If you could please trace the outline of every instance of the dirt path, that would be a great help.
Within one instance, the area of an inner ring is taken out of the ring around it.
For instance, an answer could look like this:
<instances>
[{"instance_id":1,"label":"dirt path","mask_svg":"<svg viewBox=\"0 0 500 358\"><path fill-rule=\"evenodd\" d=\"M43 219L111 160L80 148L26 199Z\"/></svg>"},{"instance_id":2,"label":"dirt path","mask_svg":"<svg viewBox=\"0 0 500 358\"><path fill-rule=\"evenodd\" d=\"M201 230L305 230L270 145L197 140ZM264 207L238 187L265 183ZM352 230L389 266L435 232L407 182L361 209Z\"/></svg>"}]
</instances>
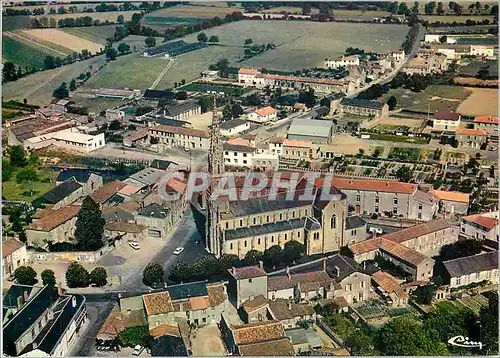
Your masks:
<instances>
[{"instance_id":1,"label":"dirt path","mask_svg":"<svg viewBox=\"0 0 500 358\"><path fill-rule=\"evenodd\" d=\"M38 46L56 53L61 55L63 56L67 56L67 54L42 44L12 32L4 32L4 34L18 40L22 42L26 42L30 44Z\"/></svg>"},{"instance_id":2,"label":"dirt path","mask_svg":"<svg viewBox=\"0 0 500 358\"><path fill-rule=\"evenodd\" d=\"M156 79L151 86L150 89L155 89L155 87L159 84L161 80L168 71L172 66L174 62L174 60L169 60L169 62Z\"/></svg>"}]
</instances>

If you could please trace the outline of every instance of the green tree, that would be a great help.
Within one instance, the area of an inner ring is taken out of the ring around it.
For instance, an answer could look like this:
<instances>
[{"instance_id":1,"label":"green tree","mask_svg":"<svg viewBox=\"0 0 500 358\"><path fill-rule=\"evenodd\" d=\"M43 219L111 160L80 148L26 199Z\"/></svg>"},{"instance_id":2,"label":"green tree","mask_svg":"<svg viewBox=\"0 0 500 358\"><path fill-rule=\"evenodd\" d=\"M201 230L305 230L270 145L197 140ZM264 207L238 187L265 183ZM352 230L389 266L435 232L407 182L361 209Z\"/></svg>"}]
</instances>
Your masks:
<instances>
[{"instance_id":1,"label":"green tree","mask_svg":"<svg viewBox=\"0 0 500 358\"><path fill-rule=\"evenodd\" d=\"M26 153L22 147L18 145L15 145L10 148L9 152L10 158L10 163L14 168L18 168L23 167L27 165Z\"/></svg>"},{"instance_id":2,"label":"green tree","mask_svg":"<svg viewBox=\"0 0 500 358\"><path fill-rule=\"evenodd\" d=\"M70 88L69 86L70 91L72 91L76 90L77 86L76 84L76 80L74 79L72 79L70 83Z\"/></svg>"},{"instance_id":3,"label":"green tree","mask_svg":"<svg viewBox=\"0 0 500 358\"><path fill-rule=\"evenodd\" d=\"M83 266L76 262L72 262L68 268L65 275L68 288L88 287L90 280L89 274L87 270Z\"/></svg>"},{"instance_id":4,"label":"green tree","mask_svg":"<svg viewBox=\"0 0 500 358\"><path fill-rule=\"evenodd\" d=\"M82 205L77 217L75 228L75 238L80 249L92 251L97 250L103 246L102 236L103 237L105 221L102 217L101 211L97 203L88 195L83 201Z\"/></svg>"},{"instance_id":5,"label":"green tree","mask_svg":"<svg viewBox=\"0 0 500 358\"><path fill-rule=\"evenodd\" d=\"M432 303L432 300L434 296L436 289L434 286L429 284L429 285L420 286L415 289L412 294L415 298L415 301L420 304L429 305Z\"/></svg>"},{"instance_id":6,"label":"green tree","mask_svg":"<svg viewBox=\"0 0 500 358\"><path fill-rule=\"evenodd\" d=\"M208 41L210 43L218 43L219 41L219 37L217 36L211 36Z\"/></svg>"},{"instance_id":7,"label":"green tree","mask_svg":"<svg viewBox=\"0 0 500 358\"><path fill-rule=\"evenodd\" d=\"M250 38L246 39L245 38L244 45L247 46L251 46L249 45L253 44L253 40Z\"/></svg>"},{"instance_id":8,"label":"green tree","mask_svg":"<svg viewBox=\"0 0 500 358\"><path fill-rule=\"evenodd\" d=\"M41 275L42 281L44 286L47 285L55 286L56 282L56 280L55 275L53 271L49 269L47 269L43 271L42 270Z\"/></svg>"},{"instance_id":9,"label":"green tree","mask_svg":"<svg viewBox=\"0 0 500 358\"><path fill-rule=\"evenodd\" d=\"M435 331L425 331L421 323L407 316L395 318L385 325L380 329L379 338L377 345L378 350L384 355L406 356L411 355L415 356L424 355L448 355L449 353L445 344L439 340Z\"/></svg>"},{"instance_id":10,"label":"green tree","mask_svg":"<svg viewBox=\"0 0 500 358\"><path fill-rule=\"evenodd\" d=\"M254 249L252 249L247 252L244 259L244 264L248 266L257 265L258 265L260 261L262 261L264 257L263 253Z\"/></svg>"},{"instance_id":11,"label":"green tree","mask_svg":"<svg viewBox=\"0 0 500 358\"><path fill-rule=\"evenodd\" d=\"M300 91L299 94L297 102L304 103L308 108L312 108L316 103L314 92L315 94L314 89L310 88L309 90L305 91Z\"/></svg>"},{"instance_id":12,"label":"green tree","mask_svg":"<svg viewBox=\"0 0 500 358\"><path fill-rule=\"evenodd\" d=\"M172 270L171 268L169 279L177 283L188 282L191 278L192 277L191 268L189 264L184 261L179 261L173 265Z\"/></svg>"},{"instance_id":13,"label":"green tree","mask_svg":"<svg viewBox=\"0 0 500 358\"><path fill-rule=\"evenodd\" d=\"M37 275L36 271L31 267L29 266L20 266L14 271L13 275L17 283L23 285L34 285L37 281L36 277Z\"/></svg>"},{"instance_id":14,"label":"green tree","mask_svg":"<svg viewBox=\"0 0 500 358\"><path fill-rule=\"evenodd\" d=\"M374 344L372 338L361 330L357 330L357 331L349 335L345 342L345 343L351 350L351 355L358 356L365 356L374 354Z\"/></svg>"},{"instance_id":15,"label":"green tree","mask_svg":"<svg viewBox=\"0 0 500 358\"><path fill-rule=\"evenodd\" d=\"M389 110L394 110L397 104L397 99L393 96L392 96L388 99L387 104L389 108Z\"/></svg>"},{"instance_id":16,"label":"green tree","mask_svg":"<svg viewBox=\"0 0 500 358\"><path fill-rule=\"evenodd\" d=\"M404 165L400 167L399 167L397 171L396 172L396 177L399 181L404 182L408 182L412 179L413 175L412 171L411 170L409 166Z\"/></svg>"},{"instance_id":17,"label":"green tree","mask_svg":"<svg viewBox=\"0 0 500 358\"><path fill-rule=\"evenodd\" d=\"M130 51L130 46L127 44L123 42L118 45L118 51L119 51L122 56Z\"/></svg>"},{"instance_id":18,"label":"green tree","mask_svg":"<svg viewBox=\"0 0 500 358\"><path fill-rule=\"evenodd\" d=\"M476 75L476 78L484 80L488 79L490 76L489 65L483 65L478 71Z\"/></svg>"},{"instance_id":19,"label":"green tree","mask_svg":"<svg viewBox=\"0 0 500 358\"><path fill-rule=\"evenodd\" d=\"M281 263L283 262L283 251L279 245L274 245L264 251L264 258L263 256L264 263L267 267L271 267L273 268L277 266Z\"/></svg>"},{"instance_id":20,"label":"green tree","mask_svg":"<svg viewBox=\"0 0 500 358\"><path fill-rule=\"evenodd\" d=\"M13 170L9 160L5 159L2 159L2 165L1 169L2 177L2 181L9 181L11 178Z\"/></svg>"},{"instance_id":21,"label":"green tree","mask_svg":"<svg viewBox=\"0 0 500 358\"><path fill-rule=\"evenodd\" d=\"M440 259L442 261L452 260L458 258L470 256L480 253L482 250L482 241L474 239L469 240L460 240L453 243L442 246L439 253Z\"/></svg>"},{"instance_id":22,"label":"green tree","mask_svg":"<svg viewBox=\"0 0 500 358\"><path fill-rule=\"evenodd\" d=\"M154 286L159 286L163 283L164 279L164 270L162 265L156 262L150 262L145 268L143 272L143 282L145 285L153 287Z\"/></svg>"},{"instance_id":23,"label":"green tree","mask_svg":"<svg viewBox=\"0 0 500 358\"><path fill-rule=\"evenodd\" d=\"M2 71L3 81L14 81L18 78L17 74L17 70L15 64L11 62L5 62L3 66Z\"/></svg>"},{"instance_id":24,"label":"green tree","mask_svg":"<svg viewBox=\"0 0 500 358\"><path fill-rule=\"evenodd\" d=\"M301 243L295 240L292 240L285 243L283 253L283 260L287 263L291 263L301 258L302 256L305 252L305 246Z\"/></svg>"},{"instance_id":25,"label":"green tree","mask_svg":"<svg viewBox=\"0 0 500 358\"><path fill-rule=\"evenodd\" d=\"M117 23L122 24L124 23L124 16L120 14L121 15L118 15L117 19Z\"/></svg>"},{"instance_id":26,"label":"green tree","mask_svg":"<svg viewBox=\"0 0 500 358\"><path fill-rule=\"evenodd\" d=\"M105 286L107 283L107 274L106 270L102 267L98 267L91 271L89 279L90 279L90 283L95 285L99 287Z\"/></svg>"},{"instance_id":27,"label":"green tree","mask_svg":"<svg viewBox=\"0 0 500 358\"><path fill-rule=\"evenodd\" d=\"M145 43L147 47L154 47L156 44L156 39L154 37L150 36L145 39Z\"/></svg>"},{"instance_id":28,"label":"green tree","mask_svg":"<svg viewBox=\"0 0 500 358\"><path fill-rule=\"evenodd\" d=\"M53 97L59 99L63 99L68 97L69 95L69 91L65 82L63 82L60 86L53 91Z\"/></svg>"},{"instance_id":29,"label":"green tree","mask_svg":"<svg viewBox=\"0 0 500 358\"><path fill-rule=\"evenodd\" d=\"M31 166L26 166L18 171L16 175L16 181L19 183L30 181L34 182L38 180L39 178L36 168L35 168Z\"/></svg>"},{"instance_id":30,"label":"green tree","mask_svg":"<svg viewBox=\"0 0 500 358\"><path fill-rule=\"evenodd\" d=\"M114 60L117 56L117 51L113 48L112 47L108 47L105 51L106 57L108 60Z\"/></svg>"},{"instance_id":31,"label":"green tree","mask_svg":"<svg viewBox=\"0 0 500 358\"><path fill-rule=\"evenodd\" d=\"M198 34L197 39L200 42L207 42L208 40L208 39L207 35L203 32L202 32Z\"/></svg>"},{"instance_id":32,"label":"green tree","mask_svg":"<svg viewBox=\"0 0 500 358\"><path fill-rule=\"evenodd\" d=\"M479 317L481 322L480 328L481 340L486 349L485 355L492 355L498 353L499 339L499 322L498 299L498 293L493 291L489 293L488 298L489 303L487 307L481 309ZM483 351L480 353L484 354Z\"/></svg>"},{"instance_id":33,"label":"green tree","mask_svg":"<svg viewBox=\"0 0 500 358\"><path fill-rule=\"evenodd\" d=\"M219 263L217 259L214 256L208 255L207 256L203 256L195 260L191 265L191 271L193 278L200 280L207 279L212 277L220 272Z\"/></svg>"},{"instance_id":34,"label":"green tree","mask_svg":"<svg viewBox=\"0 0 500 358\"><path fill-rule=\"evenodd\" d=\"M130 347L132 348L138 345L145 347L150 347L153 337L150 335L148 326L146 325L144 326L130 327L119 333L118 339L120 346L125 347Z\"/></svg>"},{"instance_id":35,"label":"green tree","mask_svg":"<svg viewBox=\"0 0 500 358\"><path fill-rule=\"evenodd\" d=\"M52 56L49 55L44 58L44 68L47 69L52 69L56 67L55 60L56 59Z\"/></svg>"},{"instance_id":36,"label":"green tree","mask_svg":"<svg viewBox=\"0 0 500 358\"><path fill-rule=\"evenodd\" d=\"M238 256L233 254L223 254L219 259L219 266L221 273L226 274L228 269L235 267L241 266L241 264L240 260Z\"/></svg>"}]
</instances>

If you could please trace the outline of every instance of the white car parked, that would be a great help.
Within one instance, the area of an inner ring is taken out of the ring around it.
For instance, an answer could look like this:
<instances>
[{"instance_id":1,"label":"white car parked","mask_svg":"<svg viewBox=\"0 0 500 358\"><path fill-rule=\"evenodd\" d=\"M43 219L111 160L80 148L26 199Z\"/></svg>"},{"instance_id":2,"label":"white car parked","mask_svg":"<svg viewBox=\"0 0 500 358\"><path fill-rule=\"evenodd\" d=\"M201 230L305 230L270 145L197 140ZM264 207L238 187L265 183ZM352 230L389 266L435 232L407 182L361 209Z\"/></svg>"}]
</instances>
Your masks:
<instances>
[{"instance_id":1,"label":"white car parked","mask_svg":"<svg viewBox=\"0 0 500 358\"><path fill-rule=\"evenodd\" d=\"M129 246L135 250L139 250L140 248L139 244L136 242L129 242Z\"/></svg>"},{"instance_id":2,"label":"white car parked","mask_svg":"<svg viewBox=\"0 0 500 358\"><path fill-rule=\"evenodd\" d=\"M182 253L184 250L184 248L183 247L179 247L177 248L173 251L174 256L175 255L178 255Z\"/></svg>"},{"instance_id":3,"label":"white car parked","mask_svg":"<svg viewBox=\"0 0 500 358\"><path fill-rule=\"evenodd\" d=\"M369 231L370 233L379 235L383 234L383 229L379 227L373 226L372 225L369 229Z\"/></svg>"},{"instance_id":4,"label":"white car parked","mask_svg":"<svg viewBox=\"0 0 500 358\"><path fill-rule=\"evenodd\" d=\"M145 347L143 347L140 345L136 345L134 348L132 355L137 356L138 356L144 351Z\"/></svg>"}]
</instances>

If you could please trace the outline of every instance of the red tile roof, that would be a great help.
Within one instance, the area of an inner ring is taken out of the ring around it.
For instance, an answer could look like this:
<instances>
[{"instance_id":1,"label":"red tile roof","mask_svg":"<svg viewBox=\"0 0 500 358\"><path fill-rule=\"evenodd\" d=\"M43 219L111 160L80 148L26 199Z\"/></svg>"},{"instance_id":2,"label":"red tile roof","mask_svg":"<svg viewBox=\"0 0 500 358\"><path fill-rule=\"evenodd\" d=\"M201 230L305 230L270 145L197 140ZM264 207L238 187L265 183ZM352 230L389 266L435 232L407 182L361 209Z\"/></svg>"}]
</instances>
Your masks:
<instances>
[{"instance_id":1,"label":"red tile roof","mask_svg":"<svg viewBox=\"0 0 500 358\"><path fill-rule=\"evenodd\" d=\"M229 269L229 273L234 277L238 279L246 279L267 276L267 273L259 267L257 266L246 266L248 267L235 268Z\"/></svg>"},{"instance_id":2,"label":"red tile roof","mask_svg":"<svg viewBox=\"0 0 500 358\"><path fill-rule=\"evenodd\" d=\"M404 193L409 194L413 193L418 187L418 185L396 181L382 180L360 179L343 178L339 177L333 177L333 186L341 190L343 189L348 190L372 191L383 192ZM324 179L317 180L322 184Z\"/></svg>"},{"instance_id":3,"label":"red tile roof","mask_svg":"<svg viewBox=\"0 0 500 358\"><path fill-rule=\"evenodd\" d=\"M267 107L259 108L254 112L261 116L267 116L276 112L276 110L272 107L268 106Z\"/></svg>"},{"instance_id":4,"label":"red tile roof","mask_svg":"<svg viewBox=\"0 0 500 358\"><path fill-rule=\"evenodd\" d=\"M372 275L373 281L387 292L391 294L391 292L396 294L398 298L403 299L409 297L408 293L401 287L396 279L391 275L382 271L378 271Z\"/></svg>"},{"instance_id":5,"label":"red tile roof","mask_svg":"<svg viewBox=\"0 0 500 358\"><path fill-rule=\"evenodd\" d=\"M29 225L28 229L32 230L41 231L50 231L56 228L77 216L81 206L74 205L70 205L57 210L52 210L52 213L45 213L43 217L35 221Z\"/></svg>"},{"instance_id":6,"label":"red tile roof","mask_svg":"<svg viewBox=\"0 0 500 358\"><path fill-rule=\"evenodd\" d=\"M238 345L253 343L282 338L284 337L284 330L283 326L280 322L271 320L271 321L258 322L250 324L246 324L233 327L233 334L235 343Z\"/></svg>"},{"instance_id":7,"label":"red tile roof","mask_svg":"<svg viewBox=\"0 0 500 358\"><path fill-rule=\"evenodd\" d=\"M477 123L490 124L494 124L498 125L499 123L499 117L495 116L477 116L479 117L475 117L474 122Z\"/></svg>"},{"instance_id":8,"label":"red tile roof","mask_svg":"<svg viewBox=\"0 0 500 358\"><path fill-rule=\"evenodd\" d=\"M16 251L24 246L25 245L21 242L15 239L12 238L2 242L2 257L5 258L11 255Z\"/></svg>"},{"instance_id":9,"label":"red tile roof","mask_svg":"<svg viewBox=\"0 0 500 358\"><path fill-rule=\"evenodd\" d=\"M260 73L261 72L255 69L241 68L240 68L238 72L240 74L245 74L256 75Z\"/></svg>"},{"instance_id":10,"label":"red tile roof","mask_svg":"<svg viewBox=\"0 0 500 358\"><path fill-rule=\"evenodd\" d=\"M110 198L120 190L127 185L121 181L115 180L104 185L90 195L93 200L97 203L103 204L101 203L103 203Z\"/></svg>"},{"instance_id":11,"label":"red tile roof","mask_svg":"<svg viewBox=\"0 0 500 358\"><path fill-rule=\"evenodd\" d=\"M463 129L457 129L455 132L456 135L467 135L482 136L486 136L488 135L487 131L486 131L482 129L470 129L467 128Z\"/></svg>"},{"instance_id":12,"label":"red tile roof","mask_svg":"<svg viewBox=\"0 0 500 358\"><path fill-rule=\"evenodd\" d=\"M469 203L469 194L458 192L443 191L439 190L434 190L433 192L435 196L439 198L440 200L457 202L468 203Z\"/></svg>"},{"instance_id":13,"label":"red tile roof","mask_svg":"<svg viewBox=\"0 0 500 358\"><path fill-rule=\"evenodd\" d=\"M395 242L400 243L423 236L432 233L443 230L452 226L452 224L449 220L443 219L439 219L419 224L381 236L379 237Z\"/></svg>"},{"instance_id":14,"label":"red tile roof","mask_svg":"<svg viewBox=\"0 0 500 358\"><path fill-rule=\"evenodd\" d=\"M490 230L494 229L495 227L499 225L499 220L500 219L491 217L480 215L482 214L475 214L477 215L472 215L461 218L467 221L475 223L484 227Z\"/></svg>"}]
</instances>

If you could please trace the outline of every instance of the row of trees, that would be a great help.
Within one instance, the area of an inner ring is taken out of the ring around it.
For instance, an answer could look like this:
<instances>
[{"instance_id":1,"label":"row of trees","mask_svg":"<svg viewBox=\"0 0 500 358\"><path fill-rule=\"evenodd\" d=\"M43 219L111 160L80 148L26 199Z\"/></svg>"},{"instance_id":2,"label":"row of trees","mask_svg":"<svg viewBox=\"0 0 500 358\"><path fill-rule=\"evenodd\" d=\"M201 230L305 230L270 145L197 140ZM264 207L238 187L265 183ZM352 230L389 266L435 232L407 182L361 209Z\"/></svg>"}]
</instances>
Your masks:
<instances>
[{"instance_id":1,"label":"row of trees","mask_svg":"<svg viewBox=\"0 0 500 358\"><path fill-rule=\"evenodd\" d=\"M65 275L66 277L67 286L71 288L87 287L91 284L96 286L101 287L107 284L107 273L105 269L101 267L97 267L89 273L85 268L74 261L68 268ZM20 266L14 271L13 275L17 283L23 285L34 285L38 282L36 270L29 266ZM41 277L43 285L49 285L56 286L56 280L54 272L51 269L47 269L41 272Z\"/></svg>"},{"instance_id":2,"label":"row of trees","mask_svg":"<svg viewBox=\"0 0 500 358\"><path fill-rule=\"evenodd\" d=\"M212 35L209 39L208 36L203 32L202 32L198 34L197 39L200 42L218 43L219 41L219 37L214 35Z\"/></svg>"}]
</instances>

